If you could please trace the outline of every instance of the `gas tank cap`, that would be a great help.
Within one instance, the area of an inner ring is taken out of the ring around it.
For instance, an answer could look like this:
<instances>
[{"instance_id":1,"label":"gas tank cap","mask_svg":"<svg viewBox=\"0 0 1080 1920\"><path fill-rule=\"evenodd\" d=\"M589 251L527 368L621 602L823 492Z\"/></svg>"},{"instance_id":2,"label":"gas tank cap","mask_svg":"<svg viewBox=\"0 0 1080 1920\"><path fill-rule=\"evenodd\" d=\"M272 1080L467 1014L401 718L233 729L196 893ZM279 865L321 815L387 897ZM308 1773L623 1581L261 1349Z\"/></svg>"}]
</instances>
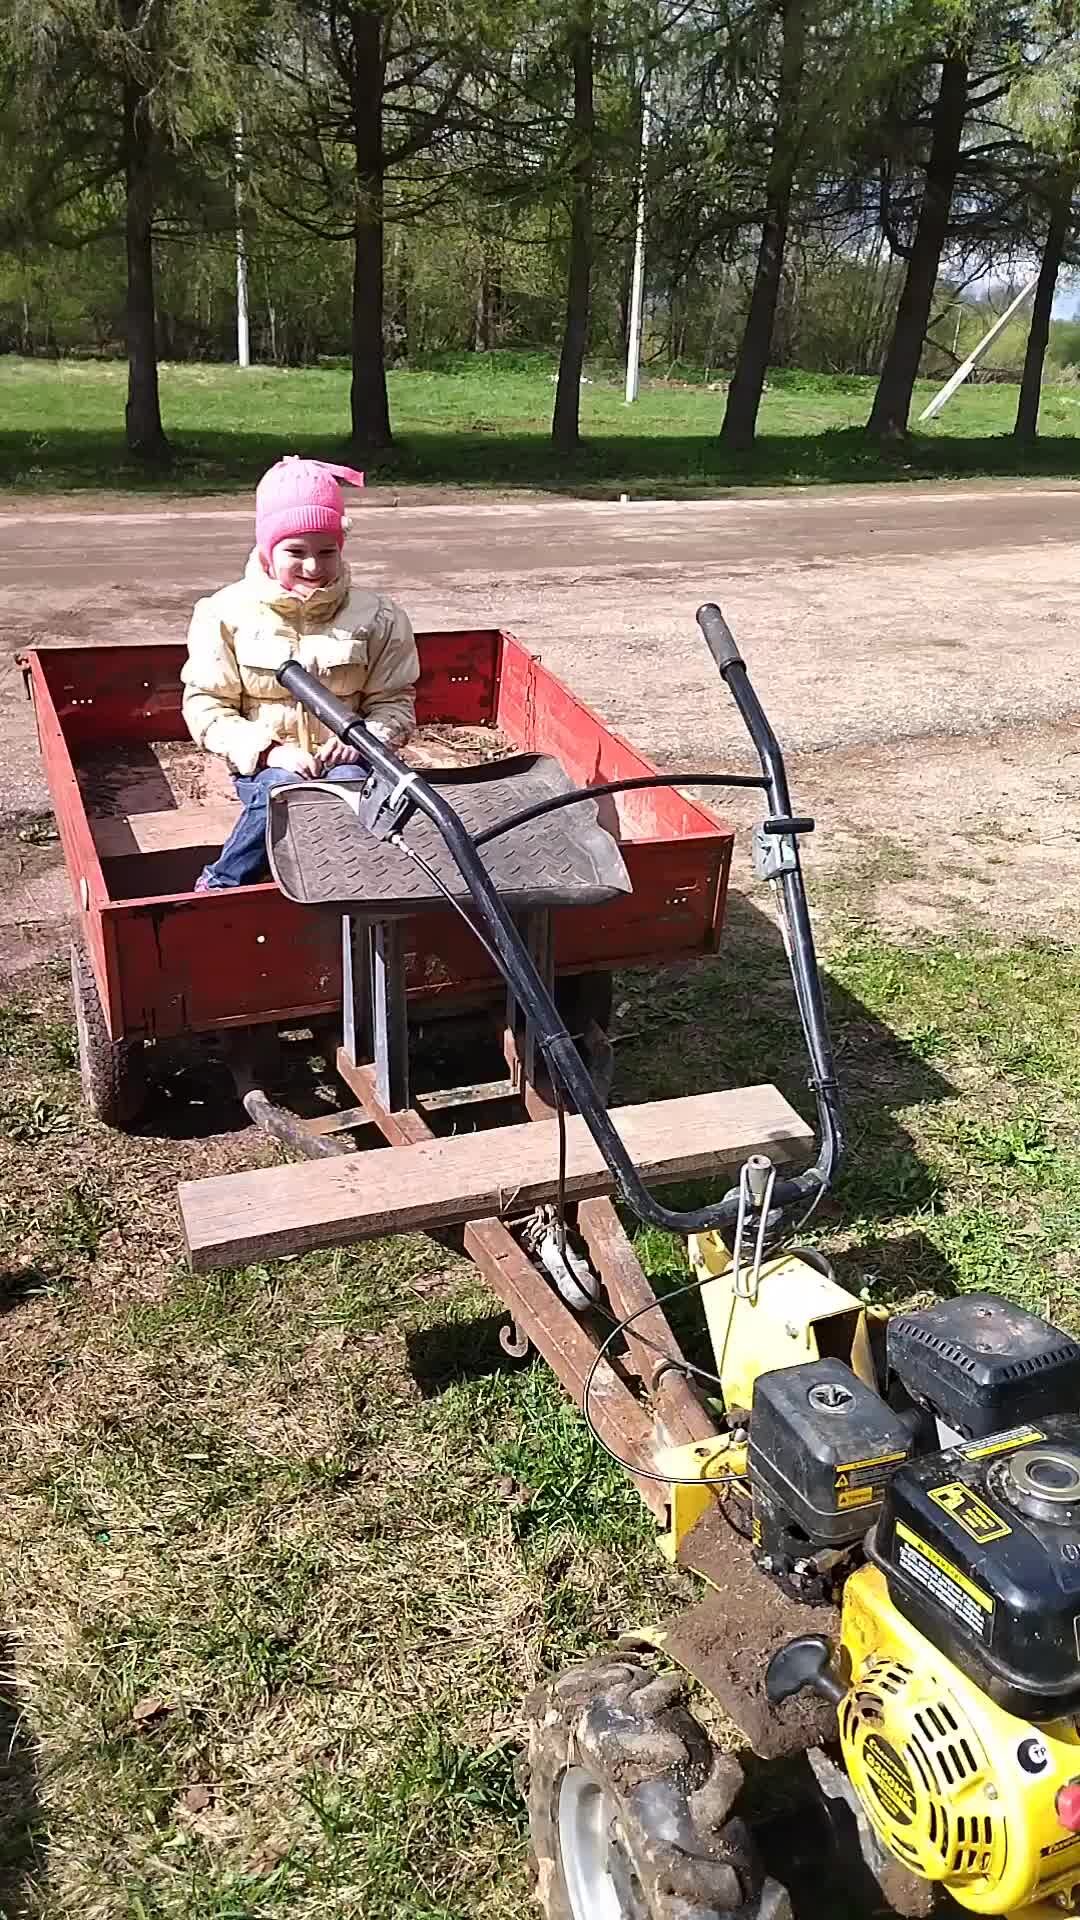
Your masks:
<instances>
[{"instance_id":1,"label":"gas tank cap","mask_svg":"<svg viewBox=\"0 0 1080 1920\"><path fill-rule=\"evenodd\" d=\"M816 1384L809 1390L808 1401L818 1412L849 1413L855 1405L855 1397L853 1392L840 1382L824 1382Z\"/></svg>"},{"instance_id":2,"label":"gas tank cap","mask_svg":"<svg viewBox=\"0 0 1080 1920\"><path fill-rule=\"evenodd\" d=\"M1022 1448L1000 1463L989 1477L997 1492L1019 1510L1037 1518L1061 1524L1074 1524L1080 1514L1080 1451L1068 1446L1056 1445L1051 1442Z\"/></svg>"}]
</instances>

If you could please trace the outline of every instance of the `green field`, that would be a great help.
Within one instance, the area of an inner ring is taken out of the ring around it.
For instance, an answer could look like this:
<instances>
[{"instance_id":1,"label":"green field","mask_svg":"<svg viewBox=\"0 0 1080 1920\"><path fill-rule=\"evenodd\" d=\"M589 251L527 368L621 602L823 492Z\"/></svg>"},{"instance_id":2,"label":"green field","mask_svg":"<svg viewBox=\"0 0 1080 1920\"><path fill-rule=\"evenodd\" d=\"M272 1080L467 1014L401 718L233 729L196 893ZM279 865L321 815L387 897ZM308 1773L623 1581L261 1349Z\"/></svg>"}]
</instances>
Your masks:
<instances>
[{"instance_id":1,"label":"green field","mask_svg":"<svg viewBox=\"0 0 1080 1920\"><path fill-rule=\"evenodd\" d=\"M555 455L547 439L554 392L554 365L540 356L498 354L452 357L433 370L393 370L388 378L396 448L368 465L374 483L549 490L607 497L621 490L672 497L724 487L1028 474L1069 477L1080 474L1080 387L1046 389L1038 447L1019 453L1010 436L1018 393L1007 385L962 388L940 420L896 451L880 452L861 433L874 390L871 379L774 373L762 402L759 442L749 456L725 456L717 442L725 393L701 383L648 380L636 405L626 407L619 378L597 371L582 392L583 449L571 459ZM248 489L266 465L287 450L340 459L346 451L349 375L343 366L293 371L190 365L162 368L162 413L177 456L171 469L151 475L125 455L122 429L126 371L122 364L76 361L48 364L0 358L0 488L12 491L147 490L194 493ZM934 391L928 383L919 389L913 418Z\"/></svg>"}]
</instances>

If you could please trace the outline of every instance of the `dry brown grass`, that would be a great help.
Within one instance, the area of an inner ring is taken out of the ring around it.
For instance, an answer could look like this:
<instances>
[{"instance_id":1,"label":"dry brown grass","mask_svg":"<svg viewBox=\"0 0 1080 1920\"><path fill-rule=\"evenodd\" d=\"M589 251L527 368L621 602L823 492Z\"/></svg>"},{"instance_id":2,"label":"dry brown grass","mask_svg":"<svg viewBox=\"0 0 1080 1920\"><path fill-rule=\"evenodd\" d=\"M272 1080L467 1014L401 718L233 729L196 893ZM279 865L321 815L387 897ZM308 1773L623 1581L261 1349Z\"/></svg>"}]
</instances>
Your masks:
<instances>
[{"instance_id":1,"label":"dry brown grass","mask_svg":"<svg viewBox=\"0 0 1080 1920\"><path fill-rule=\"evenodd\" d=\"M5 1009L9 1049L0 1168L7 1250L0 1356L6 1405L0 1612L10 1634L7 1711L25 1730L0 1789L2 1912L58 1916L385 1916L510 1915L524 1898L524 1842L511 1768L520 1701L544 1671L669 1600L635 1502L613 1469L594 1475L582 1429L543 1370L499 1368L488 1299L469 1264L418 1238L196 1280L183 1267L173 1188L183 1173L274 1158L250 1131L185 1142L152 1131L127 1142L88 1121L80 1108L61 980L47 975Z\"/></svg>"}]
</instances>

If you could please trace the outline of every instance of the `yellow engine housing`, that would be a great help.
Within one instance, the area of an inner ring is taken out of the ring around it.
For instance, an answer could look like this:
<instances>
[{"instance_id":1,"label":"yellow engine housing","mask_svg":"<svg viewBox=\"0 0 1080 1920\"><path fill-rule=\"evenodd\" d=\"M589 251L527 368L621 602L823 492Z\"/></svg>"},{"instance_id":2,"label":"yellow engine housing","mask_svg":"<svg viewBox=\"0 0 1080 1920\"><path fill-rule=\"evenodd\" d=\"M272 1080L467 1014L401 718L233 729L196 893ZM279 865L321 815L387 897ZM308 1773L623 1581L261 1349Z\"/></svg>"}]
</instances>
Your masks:
<instances>
[{"instance_id":1,"label":"yellow engine housing","mask_svg":"<svg viewBox=\"0 0 1080 1920\"><path fill-rule=\"evenodd\" d=\"M1080 1911L1080 1836L1063 1829L1054 1808L1058 1788L1080 1777L1080 1734L1071 1720L1036 1727L1000 1709L895 1610L879 1571L865 1566L847 1580L843 1598L842 1641L850 1666L850 1688L839 1708L839 1729L847 1772L884 1847L914 1873L944 1885L956 1903L982 1914L1036 1915L1051 1910L1038 1904L1052 1897L1055 1914Z\"/></svg>"}]
</instances>

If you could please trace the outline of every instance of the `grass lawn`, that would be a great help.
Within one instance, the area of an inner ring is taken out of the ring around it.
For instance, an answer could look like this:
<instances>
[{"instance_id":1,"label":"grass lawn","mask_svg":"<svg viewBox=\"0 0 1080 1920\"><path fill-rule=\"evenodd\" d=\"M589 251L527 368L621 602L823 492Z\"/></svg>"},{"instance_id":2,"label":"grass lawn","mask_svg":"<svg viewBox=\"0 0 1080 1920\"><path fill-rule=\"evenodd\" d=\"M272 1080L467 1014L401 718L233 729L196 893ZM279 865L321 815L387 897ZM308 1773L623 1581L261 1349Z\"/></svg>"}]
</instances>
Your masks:
<instances>
[{"instance_id":1,"label":"grass lawn","mask_svg":"<svg viewBox=\"0 0 1080 1920\"><path fill-rule=\"evenodd\" d=\"M525 1902L525 1836L511 1772L522 1698L542 1675L688 1600L694 1589L653 1555L645 1514L541 1367L500 1362L491 1301L466 1263L419 1236L195 1280L182 1264L173 1183L218 1150L175 1100L134 1144L91 1124L82 1112L65 986L47 972L3 1003L0 1197L5 1242L0 1613L10 1637L0 1709L7 1722L0 1773L0 1912L93 1920L510 1920ZM988 1284L1080 1331L1080 961L1065 947L939 942L904 948L851 929L827 941L832 1018L849 1106L851 1160L819 1235L847 1282L887 1301ZM774 1077L802 1103L806 1082L780 956L759 915L735 923L722 960L678 979L632 977L619 985L620 1097ZM684 1276L683 1248L660 1234L639 1241L657 1281ZM249 1138L227 1144L234 1160L275 1154Z\"/></svg>"},{"instance_id":2,"label":"grass lawn","mask_svg":"<svg viewBox=\"0 0 1080 1920\"><path fill-rule=\"evenodd\" d=\"M622 490L657 495L697 494L719 487L1030 474L1053 477L1080 475L1080 389L1047 388L1042 406L1042 437L1035 450L1018 454L1010 437L1018 392L1010 386L962 388L940 419L896 452L880 453L861 432L875 385L870 379L774 373L763 400L758 444L748 456L724 455L716 442L725 396L702 385L647 382L635 407L626 408L619 379L598 373L582 394L583 449L572 460L556 456L547 441L554 390L552 365L540 356L459 356L434 371L395 370L388 376L396 447L369 466L374 482L552 490L608 497ZM14 492L113 489L200 493L249 488L266 465L288 449L340 459L346 448L349 373L342 367L295 371L171 365L162 369L162 413L177 456L170 470L152 475L125 457L122 426L127 371L121 364L74 361L52 365L0 357L0 487ZM934 390L922 385L913 416Z\"/></svg>"}]
</instances>

